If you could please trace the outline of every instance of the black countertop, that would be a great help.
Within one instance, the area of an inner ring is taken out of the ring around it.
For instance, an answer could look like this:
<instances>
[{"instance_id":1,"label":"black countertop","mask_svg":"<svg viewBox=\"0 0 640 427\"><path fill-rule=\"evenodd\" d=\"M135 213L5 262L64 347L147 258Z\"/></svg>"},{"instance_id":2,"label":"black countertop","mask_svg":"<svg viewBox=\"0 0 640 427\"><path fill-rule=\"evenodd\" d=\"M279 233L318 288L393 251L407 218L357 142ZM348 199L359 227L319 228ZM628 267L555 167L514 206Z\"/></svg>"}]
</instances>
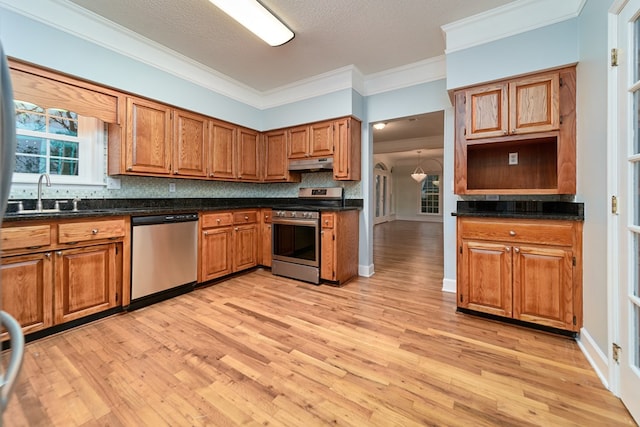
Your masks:
<instances>
[{"instance_id":1,"label":"black countertop","mask_svg":"<svg viewBox=\"0 0 640 427\"><path fill-rule=\"evenodd\" d=\"M451 214L457 216L489 217L504 218L547 219L552 219L584 221L584 203L580 202L552 201L457 201L457 211Z\"/></svg>"},{"instance_id":2,"label":"black countertop","mask_svg":"<svg viewBox=\"0 0 640 427\"><path fill-rule=\"evenodd\" d=\"M61 210L56 212L24 213L18 213L16 204L10 206L3 218L3 222L39 219L68 219L101 216L134 216L199 212L234 209L253 208L292 209L326 211L360 210L363 206L363 199L345 199L344 204L331 201L314 201L313 206L297 198L173 198L169 199L85 199L78 202L78 211L73 211L71 200L61 205ZM25 210L35 209L35 200L23 200ZM54 200L43 200L45 209L52 207Z\"/></svg>"}]
</instances>

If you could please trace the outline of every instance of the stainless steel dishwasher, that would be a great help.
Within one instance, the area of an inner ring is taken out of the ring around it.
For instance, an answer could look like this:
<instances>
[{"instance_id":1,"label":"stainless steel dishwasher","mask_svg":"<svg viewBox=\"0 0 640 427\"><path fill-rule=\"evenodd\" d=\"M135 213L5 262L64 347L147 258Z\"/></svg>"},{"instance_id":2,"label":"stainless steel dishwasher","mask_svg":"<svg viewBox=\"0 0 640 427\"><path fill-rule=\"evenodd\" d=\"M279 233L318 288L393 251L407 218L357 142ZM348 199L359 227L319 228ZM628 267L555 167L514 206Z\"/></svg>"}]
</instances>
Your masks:
<instances>
[{"instance_id":1,"label":"stainless steel dishwasher","mask_svg":"<svg viewBox=\"0 0 640 427\"><path fill-rule=\"evenodd\" d=\"M130 310L190 291L197 280L197 257L198 213L186 213L188 214L162 215L132 217L131 266L131 299Z\"/></svg>"}]
</instances>

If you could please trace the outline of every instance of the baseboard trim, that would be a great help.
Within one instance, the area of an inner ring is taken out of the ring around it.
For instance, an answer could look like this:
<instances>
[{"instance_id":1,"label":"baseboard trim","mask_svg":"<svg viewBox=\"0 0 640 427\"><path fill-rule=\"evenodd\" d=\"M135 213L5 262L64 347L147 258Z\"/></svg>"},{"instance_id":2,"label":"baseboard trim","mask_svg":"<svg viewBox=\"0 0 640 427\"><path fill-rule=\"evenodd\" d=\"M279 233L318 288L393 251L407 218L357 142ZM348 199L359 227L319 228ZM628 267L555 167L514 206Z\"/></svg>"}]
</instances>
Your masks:
<instances>
[{"instance_id":1,"label":"baseboard trim","mask_svg":"<svg viewBox=\"0 0 640 427\"><path fill-rule=\"evenodd\" d=\"M375 265L372 264L368 265L359 265L358 268L358 275L361 276L365 277L369 277L373 276L375 272L374 270L374 266Z\"/></svg>"},{"instance_id":2,"label":"baseboard trim","mask_svg":"<svg viewBox=\"0 0 640 427\"><path fill-rule=\"evenodd\" d=\"M600 349L586 329L582 327L579 337L575 340L588 361L591 365L605 387L609 390L611 390L608 379L609 365L608 358Z\"/></svg>"},{"instance_id":3,"label":"baseboard trim","mask_svg":"<svg viewBox=\"0 0 640 427\"><path fill-rule=\"evenodd\" d=\"M444 278L443 281L442 291L445 292L452 293L456 293L456 281L457 280Z\"/></svg>"}]
</instances>

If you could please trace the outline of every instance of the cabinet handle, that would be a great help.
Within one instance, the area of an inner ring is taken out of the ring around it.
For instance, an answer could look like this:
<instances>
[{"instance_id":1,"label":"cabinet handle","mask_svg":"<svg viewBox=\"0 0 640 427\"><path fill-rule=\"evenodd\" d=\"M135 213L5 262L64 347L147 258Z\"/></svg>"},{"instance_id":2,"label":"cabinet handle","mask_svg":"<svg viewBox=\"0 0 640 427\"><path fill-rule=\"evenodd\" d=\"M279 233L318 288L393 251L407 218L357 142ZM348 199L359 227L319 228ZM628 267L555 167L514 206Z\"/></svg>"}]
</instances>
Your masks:
<instances>
[{"instance_id":1,"label":"cabinet handle","mask_svg":"<svg viewBox=\"0 0 640 427\"><path fill-rule=\"evenodd\" d=\"M61 256L62 255L62 251L57 251L55 252L57 256Z\"/></svg>"},{"instance_id":2,"label":"cabinet handle","mask_svg":"<svg viewBox=\"0 0 640 427\"><path fill-rule=\"evenodd\" d=\"M132 171L132 167L127 167L126 171L127 170L128 171Z\"/></svg>"},{"instance_id":3,"label":"cabinet handle","mask_svg":"<svg viewBox=\"0 0 640 427\"><path fill-rule=\"evenodd\" d=\"M265 215L265 219L266 221L269 217L269 215Z\"/></svg>"},{"instance_id":4,"label":"cabinet handle","mask_svg":"<svg viewBox=\"0 0 640 427\"><path fill-rule=\"evenodd\" d=\"M217 220L217 223L220 223L221 221L221 220L219 217Z\"/></svg>"},{"instance_id":5,"label":"cabinet handle","mask_svg":"<svg viewBox=\"0 0 640 427\"><path fill-rule=\"evenodd\" d=\"M510 232L509 230L509 235L512 236L516 236L516 232L512 230Z\"/></svg>"},{"instance_id":6,"label":"cabinet handle","mask_svg":"<svg viewBox=\"0 0 640 427\"><path fill-rule=\"evenodd\" d=\"M503 135L507 135L508 133L509 132L505 129L503 132Z\"/></svg>"},{"instance_id":7,"label":"cabinet handle","mask_svg":"<svg viewBox=\"0 0 640 427\"><path fill-rule=\"evenodd\" d=\"M51 255L51 254L52 253L48 252L44 254L45 258L50 259Z\"/></svg>"},{"instance_id":8,"label":"cabinet handle","mask_svg":"<svg viewBox=\"0 0 640 427\"><path fill-rule=\"evenodd\" d=\"M515 250L514 251L515 253L519 253L520 251L521 250L517 247L513 249Z\"/></svg>"},{"instance_id":9,"label":"cabinet handle","mask_svg":"<svg viewBox=\"0 0 640 427\"><path fill-rule=\"evenodd\" d=\"M206 237L208 235L208 231L204 231L203 233Z\"/></svg>"},{"instance_id":10,"label":"cabinet handle","mask_svg":"<svg viewBox=\"0 0 640 427\"><path fill-rule=\"evenodd\" d=\"M98 229L92 229L92 231L91 231L93 235L97 235L99 231Z\"/></svg>"},{"instance_id":11,"label":"cabinet handle","mask_svg":"<svg viewBox=\"0 0 640 427\"><path fill-rule=\"evenodd\" d=\"M328 226L329 221L327 220L325 220L325 224L327 224Z\"/></svg>"},{"instance_id":12,"label":"cabinet handle","mask_svg":"<svg viewBox=\"0 0 640 427\"><path fill-rule=\"evenodd\" d=\"M323 234L325 233L323 229L320 233L321 235L325 235Z\"/></svg>"},{"instance_id":13,"label":"cabinet handle","mask_svg":"<svg viewBox=\"0 0 640 427\"><path fill-rule=\"evenodd\" d=\"M248 220L248 216L245 216L244 219L247 220Z\"/></svg>"},{"instance_id":14,"label":"cabinet handle","mask_svg":"<svg viewBox=\"0 0 640 427\"><path fill-rule=\"evenodd\" d=\"M237 227L236 226L234 230L237 231L240 229Z\"/></svg>"},{"instance_id":15,"label":"cabinet handle","mask_svg":"<svg viewBox=\"0 0 640 427\"><path fill-rule=\"evenodd\" d=\"M505 247L506 252L509 253L511 251L511 247L507 247L509 246Z\"/></svg>"},{"instance_id":16,"label":"cabinet handle","mask_svg":"<svg viewBox=\"0 0 640 427\"><path fill-rule=\"evenodd\" d=\"M516 128L512 129L511 133L514 134L516 133L516 129L514 129Z\"/></svg>"},{"instance_id":17,"label":"cabinet handle","mask_svg":"<svg viewBox=\"0 0 640 427\"><path fill-rule=\"evenodd\" d=\"M209 176L209 177L213 177L216 175L214 173L210 173Z\"/></svg>"}]
</instances>

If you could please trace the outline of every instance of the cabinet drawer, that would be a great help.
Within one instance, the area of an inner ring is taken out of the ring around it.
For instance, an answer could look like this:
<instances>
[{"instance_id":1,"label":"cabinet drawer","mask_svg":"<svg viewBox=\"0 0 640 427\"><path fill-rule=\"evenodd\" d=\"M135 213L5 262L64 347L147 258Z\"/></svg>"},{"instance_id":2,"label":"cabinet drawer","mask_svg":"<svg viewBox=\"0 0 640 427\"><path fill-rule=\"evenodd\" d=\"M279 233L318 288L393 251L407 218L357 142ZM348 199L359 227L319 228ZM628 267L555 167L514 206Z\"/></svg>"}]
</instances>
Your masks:
<instances>
[{"instance_id":1,"label":"cabinet drawer","mask_svg":"<svg viewBox=\"0 0 640 427\"><path fill-rule=\"evenodd\" d=\"M233 212L233 224L243 224L256 223L257 221L258 215L257 211L243 211L239 212Z\"/></svg>"},{"instance_id":2,"label":"cabinet drawer","mask_svg":"<svg viewBox=\"0 0 640 427\"><path fill-rule=\"evenodd\" d=\"M465 219L459 222L459 232L462 239L474 239L489 240L511 242L520 242L544 244L569 246L573 246L574 236L574 226L572 222L566 221L553 221L541 220L538 222L531 221L487 220Z\"/></svg>"},{"instance_id":3,"label":"cabinet drawer","mask_svg":"<svg viewBox=\"0 0 640 427\"><path fill-rule=\"evenodd\" d=\"M331 229L334 227L334 215L332 214L323 214L321 218L321 222L322 228Z\"/></svg>"},{"instance_id":4,"label":"cabinet drawer","mask_svg":"<svg viewBox=\"0 0 640 427\"><path fill-rule=\"evenodd\" d=\"M50 225L36 225L34 226L8 227L1 230L1 246L2 250L8 250L15 249L47 246L51 244L51 236Z\"/></svg>"},{"instance_id":5,"label":"cabinet drawer","mask_svg":"<svg viewBox=\"0 0 640 427\"><path fill-rule=\"evenodd\" d=\"M233 221L233 215L228 212L222 212L218 213L211 213L205 214L200 217L202 228L210 228L215 227L228 226L232 225Z\"/></svg>"},{"instance_id":6,"label":"cabinet drawer","mask_svg":"<svg viewBox=\"0 0 640 427\"><path fill-rule=\"evenodd\" d=\"M124 219L115 219L113 220L96 221L75 223L62 223L58 225L58 243L69 243L85 241L124 237L125 233L125 223Z\"/></svg>"}]
</instances>

